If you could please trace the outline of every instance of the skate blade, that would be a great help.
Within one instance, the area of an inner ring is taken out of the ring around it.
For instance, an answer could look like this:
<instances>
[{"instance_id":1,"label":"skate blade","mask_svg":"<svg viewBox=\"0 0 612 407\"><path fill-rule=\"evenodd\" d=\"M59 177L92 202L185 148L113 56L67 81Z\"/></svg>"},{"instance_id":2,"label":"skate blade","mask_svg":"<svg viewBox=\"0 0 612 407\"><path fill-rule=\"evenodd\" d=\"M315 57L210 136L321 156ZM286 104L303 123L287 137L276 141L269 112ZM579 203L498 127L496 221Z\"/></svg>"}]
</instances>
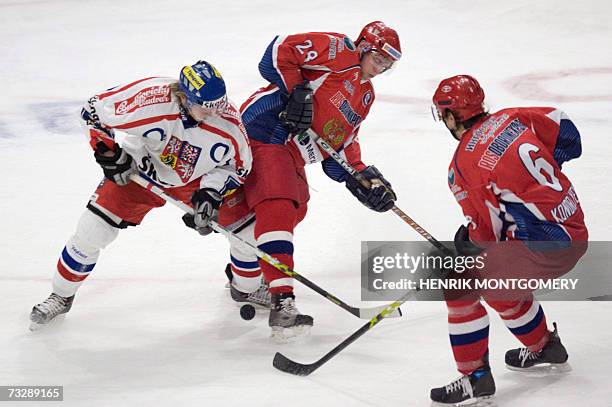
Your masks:
<instances>
[{"instance_id":1,"label":"skate blade","mask_svg":"<svg viewBox=\"0 0 612 407\"><path fill-rule=\"evenodd\" d=\"M571 371L572 369L571 365L566 362L559 364L552 364L552 363L536 365L528 368L518 368L510 365L506 365L506 368L510 370L524 373L528 373L532 375L540 375L561 374L566 373Z\"/></svg>"},{"instance_id":2,"label":"skate blade","mask_svg":"<svg viewBox=\"0 0 612 407\"><path fill-rule=\"evenodd\" d=\"M496 407L497 405L494 396L484 396L482 397L472 398L459 403L448 403L432 402L431 406L434 407L454 407L452 406L459 407Z\"/></svg>"},{"instance_id":3,"label":"skate blade","mask_svg":"<svg viewBox=\"0 0 612 407\"><path fill-rule=\"evenodd\" d=\"M34 332L41 330L42 328L55 325L61 322L65 319L66 315L65 313L57 316L49 321L45 322L31 321L30 320L29 331Z\"/></svg>"},{"instance_id":4,"label":"skate blade","mask_svg":"<svg viewBox=\"0 0 612 407\"><path fill-rule=\"evenodd\" d=\"M282 344L296 341L309 336L312 326L308 325L300 325L292 327L283 327L277 326L271 327L272 329L271 337L276 343Z\"/></svg>"},{"instance_id":5,"label":"skate blade","mask_svg":"<svg viewBox=\"0 0 612 407\"><path fill-rule=\"evenodd\" d=\"M35 322L32 321L29 326L29 331L34 332L35 332L43 328L46 324Z\"/></svg>"}]
</instances>

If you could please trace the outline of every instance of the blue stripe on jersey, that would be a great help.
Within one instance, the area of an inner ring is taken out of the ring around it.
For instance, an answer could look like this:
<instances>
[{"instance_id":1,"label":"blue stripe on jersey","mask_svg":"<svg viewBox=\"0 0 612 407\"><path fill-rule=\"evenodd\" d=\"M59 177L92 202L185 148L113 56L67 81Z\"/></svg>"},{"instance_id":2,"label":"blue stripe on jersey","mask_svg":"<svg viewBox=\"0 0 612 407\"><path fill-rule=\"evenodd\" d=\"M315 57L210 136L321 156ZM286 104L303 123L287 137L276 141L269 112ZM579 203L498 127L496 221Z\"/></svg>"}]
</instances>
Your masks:
<instances>
[{"instance_id":1,"label":"blue stripe on jersey","mask_svg":"<svg viewBox=\"0 0 612 407\"><path fill-rule=\"evenodd\" d=\"M281 240L273 241L264 243L258 246L259 249L267 253L272 254L286 254L293 255L294 248L292 242Z\"/></svg>"},{"instance_id":2,"label":"blue stripe on jersey","mask_svg":"<svg viewBox=\"0 0 612 407\"><path fill-rule=\"evenodd\" d=\"M273 55L273 48L279 36L276 36L273 41L269 44L258 66L260 73L264 79L279 86L279 87L283 92L287 93L287 90L281 76L277 70L274 66Z\"/></svg>"},{"instance_id":3,"label":"blue stripe on jersey","mask_svg":"<svg viewBox=\"0 0 612 407\"><path fill-rule=\"evenodd\" d=\"M489 326L476 331L470 333L457 335L449 334L450 341L452 346L458 346L472 344L482 340L488 337L489 333Z\"/></svg>"},{"instance_id":4,"label":"blue stripe on jersey","mask_svg":"<svg viewBox=\"0 0 612 407\"><path fill-rule=\"evenodd\" d=\"M527 245L532 249L542 250L546 248L549 249L557 249L567 247L572 238L565 232L561 226L556 223L545 220L539 220L523 203L513 203L503 202L507 211L513 218L517 227L515 234L516 239L524 241L533 241L546 242L542 245ZM551 241L558 242L557 244L550 243Z\"/></svg>"},{"instance_id":5,"label":"blue stripe on jersey","mask_svg":"<svg viewBox=\"0 0 612 407\"><path fill-rule=\"evenodd\" d=\"M458 149L453 156L454 167L460 177L465 180L465 177L463 176L458 164L457 159L457 155Z\"/></svg>"},{"instance_id":6,"label":"blue stripe on jersey","mask_svg":"<svg viewBox=\"0 0 612 407\"><path fill-rule=\"evenodd\" d=\"M86 122L90 121L93 122L94 122L94 120L89 111L88 111L84 108L82 108L81 113L81 119Z\"/></svg>"},{"instance_id":7,"label":"blue stripe on jersey","mask_svg":"<svg viewBox=\"0 0 612 407\"><path fill-rule=\"evenodd\" d=\"M556 144L554 151L554 158L560 167L561 167L564 162L577 158L581 155L582 151L580 134L578 130L571 120L567 119L562 119L560 122L560 126Z\"/></svg>"},{"instance_id":8,"label":"blue stripe on jersey","mask_svg":"<svg viewBox=\"0 0 612 407\"><path fill-rule=\"evenodd\" d=\"M287 130L281 125L278 118L279 114L283 111L286 105L286 99L283 95L281 90L279 89L274 92L261 97L251 104L241 115L249 137L268 144L284 144L288 138L289 134Z\"/></svg>"},{"instance_id":9,"label":"blue stripe on jersey","mask_svg":"<svg viewBox=\"0 0 612 407\"><path fill-rule=\"evenodd\" d=\"M348 176L348 172L341 167L333 158L329 157L321 162L324 173L333 180L339 182L345 182Z\"/></svg>"},{"instance_id":10,"label":"blue stripe on jersey","mask_svg":"<svg viewBox=\"0 0 612 407\"><path fill-rule=\"evenodd\" d=\"M223 187L222 188L219 192L220 196L225 196L227 193L240 187L241 183L237 180L230 176L226 180Z\"/></svg>"},{"instance_id":11,"label":"blue stripe on jersey","mask_svg":"<svg viewBox=\"0 0 612 407\"><path fill-rule=\"evenodd\" d=\"M67 251L66 246L62 252L62 258L64 262L71 270L82 273L89 272L95 267L95 263L86 265L76 261L71 257Z\"/></svg>"},{"instance_id":12,"label":"blue stripe on jersey","mask_svg":"<svg viewBox=\"0 0 612 407\"><path fill-rule=\"evenodd\" d=\"M230 255L231 261L232 264L242 269L255 269L259 268L259 264L258 261L247 262L238 260L234 257Z\"/></svg>"},{"instance_id":13,"label":"blue stripe on jersey","mask_svg":"<svg viewBox=\"0 0 612 407\"><path fill-rule=\"evenodd\" d=\"M531 321L519 327L513 328L508 329L515 335L524 335L529 333L533 331L541 322L544 316L543 308L539 306L538 312Z\"/></svg>"}]
</instances>

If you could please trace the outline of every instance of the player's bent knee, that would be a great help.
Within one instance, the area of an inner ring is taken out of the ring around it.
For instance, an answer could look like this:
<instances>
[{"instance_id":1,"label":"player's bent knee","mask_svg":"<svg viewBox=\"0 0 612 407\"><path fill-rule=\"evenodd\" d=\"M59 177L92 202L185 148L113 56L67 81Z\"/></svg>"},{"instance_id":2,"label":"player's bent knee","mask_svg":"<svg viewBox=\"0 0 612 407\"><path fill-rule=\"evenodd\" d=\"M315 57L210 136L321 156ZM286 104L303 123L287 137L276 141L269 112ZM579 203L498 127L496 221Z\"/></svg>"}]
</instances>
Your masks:
<instances>
[{"instance_id":1,"label":"player's bent knee","mask_svg":"<svg viewBox=\"0 0 612 407\"><path fill-rule=\"evenodd\" d=\"M100 217L89 210L86 210L79 220L75 237L78 240L83 244L85 244L95 249L100 249L105 247L113 241L117 236L119 232L119 229L112 226Z\"/></svg>"}]
</instances>

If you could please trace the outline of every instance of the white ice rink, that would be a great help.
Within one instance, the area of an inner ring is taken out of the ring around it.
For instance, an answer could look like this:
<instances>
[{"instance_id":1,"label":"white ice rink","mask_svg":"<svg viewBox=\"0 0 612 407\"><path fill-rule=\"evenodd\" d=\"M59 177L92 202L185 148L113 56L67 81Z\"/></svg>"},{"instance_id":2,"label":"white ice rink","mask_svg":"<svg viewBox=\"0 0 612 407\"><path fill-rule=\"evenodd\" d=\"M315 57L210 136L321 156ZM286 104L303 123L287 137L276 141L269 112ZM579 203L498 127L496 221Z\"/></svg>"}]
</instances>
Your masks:
<instances>
[{"instance_id":1,"label":"white ice rink","mask_svg":"<svg viewBox=\"0 0 612 407\"><path fill-rule=\"evenodd\" d=\"M403 319L386 320L310 377L294 377L274 370L271 359L277 350L301 362L314 362L363 323L300 284L296 284L299 309L316 317L311 337L302 343L282 346L271 342L264 312L248 323L241 320L224 287L227 242L219 235L203 238L183 226L178 209L168 206L150 214L140 227L127 230L102 254L97 267L77 295L74 307L64 321L32 334L27 330L30 307L48 296L51 278L58 256L102 175L76 122L81 103L102 89L148 76L177 76L181 67L204 58L215 64L225 77L231 99L239 103L264 83L257 72L258 61L275 34L335 30L355 37L364 24L379 18L400 32L404 57L393 72L373 80L378 98L360 133L365 161L380 168L399 194L398 205L440 240L450 240L463 217L446 184L447 166L456 144L445 129L431 120L429 99L440 79L461 72L476 76L484 88L491 111L510 106L554 105L564 109L582 132L584 156L564 166L581 199L592 240L611 240L612 141L612 3L604 0L486 1L482 0L378 1L204 1L0 0L0 180L0 385L64 385L64 406L372 406L429 406L429 390L457 378L447 333L444 303L406 304ZM550 322L557 321L574 370L565 376L529 377L503 368L504 351L519 344L491 312L490 352L499 406L612 406L610 375L612 360L611 304L603 302L543 303ZM394 215L368 212L341 186L328 179L317 165L309 169L312 198L307 219L295 230L296 270L351 303L360 303L360 240L417 240L421 237Z\"/></svg>"}]
</instances>

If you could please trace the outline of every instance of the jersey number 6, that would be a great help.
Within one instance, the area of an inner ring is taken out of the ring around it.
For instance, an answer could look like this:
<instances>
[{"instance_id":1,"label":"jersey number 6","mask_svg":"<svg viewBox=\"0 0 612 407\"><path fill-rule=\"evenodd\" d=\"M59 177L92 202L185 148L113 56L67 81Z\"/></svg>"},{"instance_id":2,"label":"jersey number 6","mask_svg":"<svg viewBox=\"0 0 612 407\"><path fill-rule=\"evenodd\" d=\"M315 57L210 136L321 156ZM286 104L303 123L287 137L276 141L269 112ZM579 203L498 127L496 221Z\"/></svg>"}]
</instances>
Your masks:
<instances>
[{"instance_id":1,"label":"jersey number 6","mask_svg":"<svg viewBox=\"0 0 612 407\"><path fill-rule=\"evenodd\" d=\"M542 185L549 187L554 190L559 192L563 190L558 178L554 174L554 167L547 161L543 157L539 157L534 160L531 156L531 152L537 153L540 149L536 146L529 143L524 143L519 146L518 151L520 157L523 163L531 175Z\"/></svg>"}]
</instances>

